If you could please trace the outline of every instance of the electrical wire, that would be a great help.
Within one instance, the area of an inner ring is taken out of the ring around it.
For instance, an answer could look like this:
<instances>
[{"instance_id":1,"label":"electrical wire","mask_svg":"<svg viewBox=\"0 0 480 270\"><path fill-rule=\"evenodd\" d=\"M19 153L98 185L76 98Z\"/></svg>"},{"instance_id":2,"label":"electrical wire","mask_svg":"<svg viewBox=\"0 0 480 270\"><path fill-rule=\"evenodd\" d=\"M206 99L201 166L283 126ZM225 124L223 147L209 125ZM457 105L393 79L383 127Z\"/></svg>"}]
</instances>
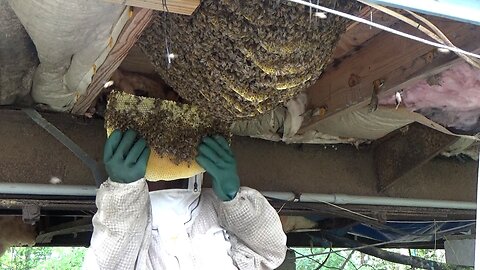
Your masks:
<instances>
[{"instance_id":1,"label":"electrical wire","mask_svg":"<svg viewBox=\"0 0 480 270\"><path fill-rule=\"evenodd\" d=\"M313 261L319 264L321 264L321 262L311 257L316 256L316 254L312 254L308 255L303 254L289 247L288 246L288 250L290 250L299 255L301 256L299 257L294 258L297 259L295 260L305 258Z\"/></svg>"},{"instance_id":2,"label":"electrical wire","mask_svg":"<svg viewBox=\"0 0 480 270\"><path fill-rule=\"evenodd\" d=\"M389 230L395 233L402 235L403 237L412 236L421 237L434 236L434 234L436 239L438 234L443 235L439 238L443 238L445 233L472 226L472 224L464 224L464 225L446 230L427 234L423 233L411 233L405 232L401 230L386 226L379 227L380 229ZM379 223L379 220L374 218L342 207L335 204L320 200L316 200L316 202L326 204L339 209L358 216L372 220ZM455 220L445 221L437 222L439 221L431 222L427 223L432 223L429 227L425 228L425 232L430 230L438 223L459 222ZM269 197L266 197L271 200L282 201L284 202L280 209L278 213L285 207L286 203L291 202L295 202L295 199L285 200L281 200ZM384 223L394 223L397 221L387 221ZM416 222L422 224L428 222L422 221ZM374 226L378 224L363 224L366 225ZM404 222L407 223L416 223L415 221L413 222ZM465 220L458 220L461 222L465 222ZM475 220L468 220L471 222L475 222Z\"/></svg>"},{"instance_id":3,"label":"electrical wire","mask_svg":"<svg viewBox=\"0 0 480 270\"><path fill-rule=\"evenodd\" d=\"M413 241L407 240L400 241L398 240L393 240L389 241L385 241L380 243L365 245L353 248L347 248L335 250L332 250L331 253L339 253L345 251L357 251L370 247L374 247L381 246L386 244L399 243L410 243ZM330 252L320 252L322 253L317 253L310 255L304 255L305 257L297 257L297 259L300 258L304 258L307 256L311 256L324 255L328 254Z\"/></svg>"},{"instance_id":4,"label":"electrical wire","mask_svg":"<svg viewBox=\"0 0 480 270\"><path fill-rule=\"evenodd\" d=\"M480 55L470 52L461 49L453 46L449 46L439 43L427 40L410 34L399 31L394 29L353 15L332 9L322 6L318 5L302 0L286 0L288 1L321 10L325 12L329 13L349 19L361 23L366 24L371 26L403 37L408 38L412 40L436 47L446 49L454 52L459 53L480 59Z\"/></svg>"},{"instance_id":5,"label":"electrical wire","mask_svg":"<svg viewBox=\"0 0 480 270\"><path fill-rule=\"evenodd\" d=\"M371 266L373 265L366 264L364 264L360 266L357 270L359 270L363 268L364 267L369 267L374 270L376 270L375 267Z\"/></svg>"},{"instance_id":6,"label":"electrical wire","mask_svg":"<svg viewBox=\"0 0 480 270\"><path fill-rule=\"evenodd\" d=\"M351 261L351 257L355 251L351 251L351 252L349 256L350 257L346 257L338 253L336 255L344 259L345 261L344 260L344 265L339 269L343 270L345 268L346 264L350 263L356 270L358 270L358 269L355 264Z\"/></svg>"},{"instance_id":7,"label":"electrical wire","mask_svg":"<svg viewBox=\"0 0 480 270\"><path fill-rule=\"evenodd\" d=\"M330 248L330 252L329 252L324 260L315 270L319 270L323 267L325 266L325 265L328 261L332 253L331 254L332 248L331 246Z\"/></svg>"},{"instance_id":8,"label":"electrical wire","mask_svg":"<svg viewBox=\"0 0 480 270\"><path fill-rule=\"evenodd\" d=\"M337 208L341 210L358 216L378 222L379 220L375 218L356 212L342 207L332 203L326 201L320 200L312 200L315 202L326 204L333 207ZM284 203L280 208L280 210L276 213L278 213L285 207L286 203L291 202L296 202L295 200L296 198L295 197L291 199L287 200L283 200L271 197L266 196L267 199L279 201L283 201Z\"/></svg>"},{"instance_id":9,"label":"electrical wire","mask_svg":"<svg viewBox=\"0 0 480 270\"><path fill-rule=\"evenodd\" d=\"M308 259L320 265L323 263L311 257L308 257L312 255L306 255L299 252L291 248L287 248L302 257L297 257L294 259L303 258ZM329 269L333 269L340 270L340 268L329 266L324 265L321 267ZM318 269L320 269L319 267Z\"/></svg>"},{"instance_id":10,"label":"electrical wire","mask_svg":"<svg viewBox=\"0 0 480 270\"><path fill-rule=\"evenodd\" d=\"M342 207L332 203L326 201L320 200L313 200L317 202L323 203L336 208L352 214L368 219L379 222L379 220L375 218L359 213Z\"/></svg>"},{"instance_id":11,"label":"electrical wire","mask_svg":"<svg viewBox=\"0 0 480 270\"><path fill-rule=\"evenodd\" d=\"M172 54L170 48L169 32L170 22L170 16L168 15L169 11L167 3L167 0L162 0L162 4L164 12L163 13L164 34L165 38L165 49L167 64L167 69L169 69L172 63Z\"/></svg>"}]
</instances>

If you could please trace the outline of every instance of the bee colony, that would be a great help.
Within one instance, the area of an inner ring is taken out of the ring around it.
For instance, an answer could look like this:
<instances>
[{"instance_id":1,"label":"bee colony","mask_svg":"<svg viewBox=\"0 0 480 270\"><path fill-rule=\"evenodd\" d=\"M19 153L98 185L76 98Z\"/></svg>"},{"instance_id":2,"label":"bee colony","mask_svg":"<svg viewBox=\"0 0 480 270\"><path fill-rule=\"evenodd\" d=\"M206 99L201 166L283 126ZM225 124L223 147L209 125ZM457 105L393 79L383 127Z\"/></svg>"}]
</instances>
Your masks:
<instances>
[{"instance_id":1,"label":"bee colony","mask_svg":"<svg viewBox=\"0 0 480 270\"><path fill-rule=\"evenodd\" d=\"M163 80L177 92L188 104L180 104L170 101L137 97L116 92L111 95L105 117L108 129L117 128L124 130L130 128L137 130L147 141L155 152L172 160L174 164L186 163L195 165L196 148L202 136L217 134L229 137L232 122L257 116L270 111L280 104L290 99L316 81L329 61L340 34L344 32L347 21L335 16L328 16L325 20L311 15L315 12L301 5L275 0L222 1L204 0L192 16L158 12L140 39L139 44ZM355 2L326 0L319 4L349 12L356 8Z\"/></svg>"},{"instance_id":2,"label":"bee colony","mask_svg":"<svg viewBox=\"0 0 480 270\"><path fill-rule=\"evenodd\" d=\"M346 20L333 15L323 19L314 16L315 11L298 4L275 0L250 0L244 1L222 0L204 0L192 16L157 13L139 41L140 46L151 61L160 75L182 98L211 112L215 118L224 121L231 121L256 116L273 109L278 105L290 99L316 81L330 60L333 48L346 27ZM322 0L318 4L350 13L359 6L353 1L332 0ZM166 43L170 45L168 51L174 56L171 66L167 68Z\"/></svg>"},{"instance_id":3,"label":"bee colony","mask_svg":"<svg viewBox=\"0 0 480 270\"><path fill-rule=\"evenodd\" d=\"M134 129L142 135L153 150L161 156L167 156L173 163L178 164L185 161L191 162L196 156L196 146L203 136L216 134L220 134L229 137L229 126L208 116L205 112L194 105L180 104L172 101L136 96L121 92L115 91L110 94L107 109L105 115L105 121L107 130L111 131L118 129L125 131L128 129Z\"/></svg>"}]
</instances>

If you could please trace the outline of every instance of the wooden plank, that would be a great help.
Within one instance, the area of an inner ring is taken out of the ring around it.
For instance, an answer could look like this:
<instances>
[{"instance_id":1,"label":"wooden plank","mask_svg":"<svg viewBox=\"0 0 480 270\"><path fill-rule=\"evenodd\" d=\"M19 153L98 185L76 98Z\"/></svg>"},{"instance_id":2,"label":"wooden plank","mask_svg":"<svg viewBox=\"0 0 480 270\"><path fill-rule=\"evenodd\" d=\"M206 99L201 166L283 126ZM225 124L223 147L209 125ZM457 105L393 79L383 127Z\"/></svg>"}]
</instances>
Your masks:
<instances>
[{"instance_id":1,"label":"wooden plank","mask_svg":"<svg viewBox=\"0 0 480 270\"><path fill-rule=\"evenodd\" d=\"M359 50L363 45L366 42L383 31L379 29L371 27L367 25L355 22L348 26L345 33L341 35L339 42L337 44L333 55L334 63L339 61L343 58L347 57ZM394 17L388 15L375 9L369 7L365 7L359 12L358 16L365 19L387 26L392 25L399 20Z\"/></svg>"},{"instance_id":2,"label":"wooden plank","mask_svg":"<svg viewBox=\"0 0 480 270\"><path fill-rule=\"evenodd\" d=\"M71 112L73 114L83 115L91 106L101 92L106 81L108 81L113 73L118 68L140 36L142 32L149 23L153 15L153 11L149 9L139 8L134 8L132 16L122 30L115 44L103 64L99 67L86 91L85 95L79 97Z\"/></svg>"},{"instance_id":3,"label":"wooden plank","mask_svg":"<svg viewBox=\"0 0 480 270\"><path fill-rule=\"evenodd\" d=\"M135 44L130 50L127 56L120 65L120 69L127 71L139 73L150 74L157 74L154 67L150 61L140 48Z\"/></svg>"},{"instance_id":4,"label":"wooden plank","mask_svg":"<svg viewBox=\"0 0 480 270\"><path fill-rule=\"evenodd\" d=\"M389 134L384 137L374 150L374 158L376 169L378 184L378 191L382 192L387 189L398 180L402 176L426 163L436 156L447 147L457 141L458 137L449 135L430 128L418 123L413 123Z\"/></svg>"},{"instance_id":5,"label":"wooden plank","mask_svg":"<svg viewBox=\"0 0 480 270\"><path fill-rule=\"evenodd\" d=\"M166 0L167 7L169 12L181 14L186 15L191 15L200 4L200 0ZM122 4L155 10L166 11L163 5L162 0L103 0L108 2Z\"/></svg>"},{"instance_id":6,"label":"wooden plank","mask_svg":"<svg viewBox=\"0 0 480 270\"><path fill-rule=\"evenodd\" d=\"M369 41L359 50L354 54L340 62L330 66L316 83L307 90L309 101L309 108L325 108L326 112L322 115L313 118L304 124L298 133L301 134L313 128L321 120L343 111L349 112L367 105L372 97L373 83L378 80L383 80L384 84L380 91L379 95L392 95L397 91L427 77L442 71L461 60L453 53L445 54L439 53L434 47L384 32ZM469 51L475 51L480 48L480 27L442 19L428 18L434 23L449 37L451 41L459 47ZM409 33L419 35L419 32L411 27L399 22L393 28Z\"/></svg>"}]
</instances>

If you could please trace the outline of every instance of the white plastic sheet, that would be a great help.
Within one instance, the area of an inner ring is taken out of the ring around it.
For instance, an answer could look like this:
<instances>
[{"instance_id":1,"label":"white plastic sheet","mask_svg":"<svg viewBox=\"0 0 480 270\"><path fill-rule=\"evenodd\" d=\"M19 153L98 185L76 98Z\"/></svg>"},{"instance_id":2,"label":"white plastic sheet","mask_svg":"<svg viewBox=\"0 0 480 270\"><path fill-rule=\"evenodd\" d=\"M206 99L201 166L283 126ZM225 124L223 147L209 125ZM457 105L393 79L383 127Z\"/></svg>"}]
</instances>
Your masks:
<instances>
[{"instance_id":1,"label":"white plastic sheet","mask_svg":"<svg viewBox=\"0 0 480 270\"><path fill-rule=\"evenodd\" d=\"M30 92L32 81L33 72L38 63L35 48L27 33L6 0L0 0L0 105L9 105L17 101L25 96Z\"/></svg>"},{"instance_id":2,"label":"white plastic sheet","mask_svg":"<svg viewBox=\"0 0 480 270\"><path fill-rule=\"evenodd\" d=\"M71 1L59 0L9 0L10 5L22 23L36 46L40 63L35 72L33 81L32 96L36 102L49 105L51 109L58 111L68 111L73 105L77 96L84 93L89 83L84 83L85 76L95 68L94 63L111 43L111 32L125 9L124 5L112 4L94 0Z\"/></svg>"}]
</instances>

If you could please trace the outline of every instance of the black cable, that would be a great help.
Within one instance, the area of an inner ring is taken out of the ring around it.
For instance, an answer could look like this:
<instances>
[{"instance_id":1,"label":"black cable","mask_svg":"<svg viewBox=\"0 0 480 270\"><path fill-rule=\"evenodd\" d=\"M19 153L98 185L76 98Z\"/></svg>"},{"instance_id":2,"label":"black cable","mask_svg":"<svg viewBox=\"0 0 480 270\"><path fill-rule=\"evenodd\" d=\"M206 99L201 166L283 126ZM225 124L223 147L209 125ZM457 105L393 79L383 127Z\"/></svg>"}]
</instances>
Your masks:
<instances>
[{"instance_id":1,"label":"black cable","mask_svg":"<svg viewBox=\"0 0 480 270\"><path fill-rule=\"evenodd\" d=\"M308 259L320 265L315 269L318 270L323 268L339 270L339 268L325 265L327 262L331 254L332 253L334 253L332 249L332 247L330 247L330 251L331 253L328 253L326 259L322 262L319 261L311 257L316 256L316 254L312 254L308 255L303 254L291 248L287 248L302 257L296 257L295 260L303 258Z\"/></svg>"},{"instance_id":2,"label":"black cable","mask_svg":"<svg viewBox=\"0 0 480 270\"><path fill-rule=\"evenodd\" d=\"M369 267L373 269L374 270L376 270L375 267L371 266L373 265L366 264L362 264L359 268L356 269L359 270L364 267Z\"/></svg>"},{"instance_id":3,"label":"black cable","mask_svg":"<svg viewBox=\"0 0 480 270\"><path fill-rule=\"evenodd\" d=\"M324 260L315 270L319 270L323 267L324 267L327 262L329 259L332 253L332 247L330 247L330 254L329 252Z\"/></svg>"},{"instance_id":4,"label":"black cable","mask_svg":"<svg viewBox=\"0 0 480 270\"><path fill-rule=\"evenodd\" d=\"M314 254L310 255L305 255L291 248L287 248L295 253L301 256L302 257L297 257L296 260L300 258L301 260L301 258L305 258L313 261L319 264L321 264L321 262L315 259L310 257L311 256Z\"/></svg>"},{"instance_id":5,"label":"black cable","mask_svg":"<svg viewBox=\"0 0 480 270\"><path fill-rule=\"evenodd\" d=\"M348 259L348 263L349 263L357 270L360 268L357 268L355 264L350 260L352 259ZM336 253L336 255L342 258L346 261L347 261L347 258L342 255L341 255L338 253Z\"/></svg>"}]
</instances>

